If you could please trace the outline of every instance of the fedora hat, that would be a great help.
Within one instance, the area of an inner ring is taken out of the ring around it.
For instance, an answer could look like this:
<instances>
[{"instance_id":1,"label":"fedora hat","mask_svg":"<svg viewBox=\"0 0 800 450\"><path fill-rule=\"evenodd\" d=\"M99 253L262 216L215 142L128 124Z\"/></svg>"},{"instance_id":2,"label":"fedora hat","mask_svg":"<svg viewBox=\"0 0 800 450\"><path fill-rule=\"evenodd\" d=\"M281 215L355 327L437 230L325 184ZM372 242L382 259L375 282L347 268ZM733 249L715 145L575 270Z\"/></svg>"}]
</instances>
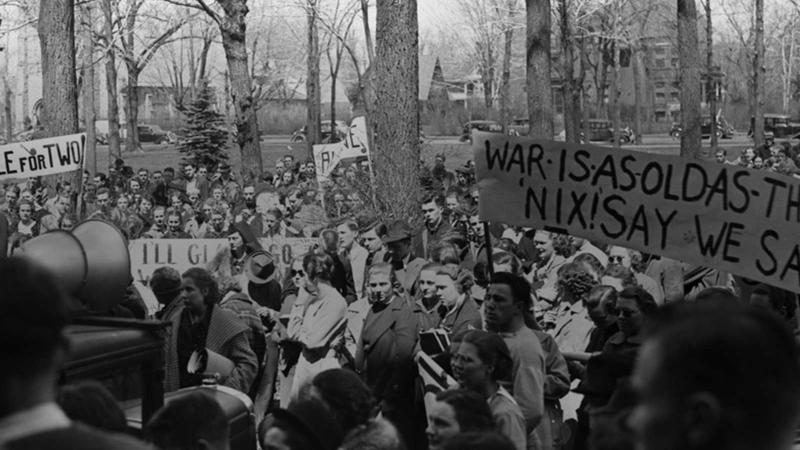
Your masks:
<instances>
[{"instance_id":1,"label":"fedora hat","mask_svg":"<svg viewBox=\"0 0 800 450\"><path fill-rule=\"evenodd\" d=\"M275 265L273 257L265 251L256 251L248 255L243 265L243 271L249 281L255 284L265 284L271 279L275 272Z\"/></svg>"},{"instance_id":2,"label":"fedora hat","mask_svg":"<svg viewBox=\"0 0 800 450\"><path fill-rule=\"evenodd\" d=\"M397 220L391 224L388 228L386 235L382 236L382 241L386 244L393 242L399 241L413 237L413 232L409 224L402 220Z\"/></svg>"}]
</instances>

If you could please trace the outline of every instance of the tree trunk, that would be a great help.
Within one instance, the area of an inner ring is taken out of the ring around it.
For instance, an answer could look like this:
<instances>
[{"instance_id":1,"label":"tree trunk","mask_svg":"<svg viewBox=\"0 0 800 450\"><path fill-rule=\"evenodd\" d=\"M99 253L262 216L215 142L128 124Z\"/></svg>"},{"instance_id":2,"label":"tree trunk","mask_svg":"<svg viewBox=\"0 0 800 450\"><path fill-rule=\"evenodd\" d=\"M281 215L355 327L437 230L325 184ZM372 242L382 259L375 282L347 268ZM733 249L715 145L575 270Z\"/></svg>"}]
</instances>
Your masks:
<instances>
[{"instance_id":1,"label":"tree trunk","mask_svg":"<svg viewBox=\"0 0 800 450\"><path fill-rule=\"evenodd\" d=\"M490 43L486 43L484 62L485 66L482 71L482 80L483 86L484 102L487 112L493 108L493 94L495 82L494 63L494 55L492 46Z\"/></svg>"},{"instance_id":2,"label":"tree trunk","mask_svg":"<svg viewBox=\"0 0 800 450\"><path fill-rule=\"evenodd\" d=\"M365 36L365 42L368 60L368 65L372 66L374 62L374 57L375 53L374 46L369 23L369 0L360 0L361 10L362 23Z\"/></svg>"},{"instance_id":3,"label":"tree trunk","mask_svg":"<svg viewBox=\"0 0 800 450\"><path fill-rule=\"evenodd\" d=\"M330 109L330 121L333 127L335 127L336 117L336 87L337 75L334 71L331 75L331 94L330 98L331 102ZM335 134L332 136L335 137Z\"/></svg>"},{"instance_id":4,"label":"tree trunk","mask_svg":"<svg viewBox=\"0 0 800 450\"><path fill-rule=\"evenodd\" d=\"M710 131L710 143L711 151L715 153L718 146L717 125L717 112L716 89L717 80L714 74L715 72L713 61L713 33L710 0L705 0L706 29L706 61L707 83L709 91L707 94L711 124Z\"/></svg>"},{"instance_id":5,"label":"tree trunk","mask_svg":"<svg viewBox=\"0 0 800 450\"><path fill-rule=\"evenodd\" d=\"M621 120L621 116L619 104L619 99L620 95L619 88L620 50L619 42L615 42L613 54L614 54L612 71L612 75L609 96L609 102L610 112L613 130L612 134L613 146L619 148L621 144L620 140Z\"/></svg>"},{"instance_id":6,"label":"tree trunk","mask_svg":"<svg viewBox=\"0 0 800 450\"><path fill-rule=\"evenodd\" d=\"M590 65L588 52L586 47L585 36L580 39L580 58L581 84L581 132L587 142L590 136L590 128L589 121L590 117L589 104L589 98L583 81Z\"/></svg>"},{"instance_id":7,"label":"tree trunk","mask_svg":"<svg viewBox=\"0 0 800 450\"><path fill-rule=\"evenodd\" d=\"M248 171L255 177L260 177L263 172L263 167L260 147L256 106L252 94L251 78L249 73L246 43L246 17L248 10L245 0L217 0L226 12L225 16L220 18L220 28L223 46L226 57L231 86L231 96L234 108L237 134L236 139L241 151L242 169L242 174L246 176Z\"/></svg>"},{"instance_id":8,"label":"tree trunk","mask_svg":"<svg viewBox=\"0 0 800 450\"><path fill-rule=\"evenodd\" d=\"M638 146L642 144L642 136L644 132L643 119L645 117L649 119L649 115L645 114L643 106L643 78L642 73L643 63L641 53L641 48L637 47L633 49L632 60L632 69L633 67L635 105L634 124L635 142Z\"/></svg>"},{"instance_id":9,"label":"tree trunk","mask_svg":"<svg viewBox=\"0 0 800 450\"><path fill-rule=\"evenodd\" d=\"M553 139L553 111L551 81L551 48L550 35L551 29L550 0L526 0L526 74L527 96L530 119L529 136L545 139Z\"/></svg>"},{"instance_id":10,"label":"tree trunk","mask_svg":"<svg viewBox=\"0 0 800 450\"><path fill-rule=\"evenodd\" d=\"M562 83L562 95L564 107L564 120L565 142L576 143L578 134L577 113L575 98L576 90L574 60L572 41L574 37L570 28L569 13L569 0L560 0L560 24L563 78Z\"/></svg>"},{"instance_id":11,"label":"tree trunk","mask_svg":"<svg viewBox=\"0 0 800 450\"><path fill-rule=\"evenodd\" d=\"M8 143L12 142L13 136L13 124L12 111L11 104L13 100L13 94L8 84L8 80L6 76L3 83L4 93L4 97L3 114L4 118L5 126L4 132L6 140Z\"/></svg>"},{"instance_id":12,"label":"tree trunk","mask_svg":"<svg viewBox=\"0 0 800 450\"><path fill-rule=\"evenodd\" d=\"M606 87L606 83L608 72L608 66L604 61L604 57L601 52L600 59L602 60L598 62L594 80L595 78L595 83L596 97L595 102L596 102L594 114L596 118L607 118L607 110L605 101Z\"/></svg>"},{"instance_id":13,"label":"tree trunk","mask_svg":"<svg viewBox=\"0 0 800 450\"><path fill-rule=\"evenodd\" d=\"M503 129L505 135L508 131L508 125L510 121L510 68L511 64L513 36L513 27L512 23L514 12L514 6L515 2L512 0L508 5L509 9L508 18L508 23L504 32L504 49L502 65L500 105L500 119Z\"/></svg>"},{"instance_id":14,"label":"tree trunk","mask_svg":"<svg viewBox=\"0 0 800 450\"><path fill-rule=\"evenodd\" d=\"M755 146L758 147L764 144L764 136L763 101L765 65L763 60L765 55L764 40L764 30L763 15L764 7L763 0L755 0L755 49L753 60L753 88L752 101L755 120L753 137Z\"/></svg>"},{"instance_id":15,"label":"tree trunk","mask_svg":"<svg viewBox=\"0 0 800 450\"><path fill-rule=\"evenodd\" d=\"M75 44L74 39L74 0L42 0L40 6L38 29L41 49L43 116L44 131L49 137L75 133L78 131L78 118Z\"/></svg>"},{"instance_id":16,"label":"tree trunk","mask_svg":"<svg viewBox=\"0 0 800 450\"><path fill-rule=\"evenodd\" d=\"M686 157L701 159L705 157L701 144L701 116L700 111L701 89L701 65L698 45L697 24L697 12L694 0L677 0L678 46L680 64L681 104L681 121L683 132L681 136L680 155Z\"/></svg>"},{"instance_id":17,"label":"tree trunk","mask_svg":"<svg viewBox=\"0 0 800 450\"><path fill-rule=\"evenodd\" d=\"M307 36L308 40L307 59L306 102L307 112L306 135L307 149L309 157L313 157L313 145L321 143L321 126L320 122L321 116L320 72L319 67L320 58L319 47L319 36L317 24L317 0L308 0L307 11Z\"/></svg>"},{"instance_id":18,"label":"tree trunk","mask_svg":"<svg viewBox=\"0 0 800 450\"><path fill-rule=\"evenodd\" d=\"M92 3L84 5L83 10L86 19L83 31L83 54L84 58L82 70L83 107L87 138L85 156L91 167L92 174L97 172L96 133L95 122L96 118L95 101L95 79L94 56L94 38L93 34L94 18Z\"/></svg>"},{"instance_id":19,"label":"tree trunk","mask_svg":"<svg viewBox=\"0 0 800 450\"><path fill-rule=\"evenodd\" d=\"M126 111L126 143L125 147L127 152L134 152L139 149L138 130L138 108L139 104L138 93L138 83L139 73L137 69L128 65L128 78L126 88L126 101L125 105Z\"/></svg>"},{"instance_id":20,"label":"tree trunk","mask_svg":"<svg viewBox=\"0 0 800 450\"><path fill-rule=\"evenodd\" d=\"M419 133L419 81L417 1L377 0L375 70L374 74L376 103L374 110L375 147L373 153L378 206L383 217L390 219L401 219L416 223L419 216L419 166L420 156Z\"/></svg>"},{"instance_id":21,"label":"tree trunk","mask_svg":"<svg viewBox=\"0 0 800 450\"><path fill-rule=\"evenodd\" d=\"M104 16L104 31L106 43L106 62L105 66L108 109L108 126L109 132L108 136L109 154L121 158L119 114L117 83L116 55L115 51L113 25L112 0L103 0L101 4Z\"/></svg>"}]
</instances>

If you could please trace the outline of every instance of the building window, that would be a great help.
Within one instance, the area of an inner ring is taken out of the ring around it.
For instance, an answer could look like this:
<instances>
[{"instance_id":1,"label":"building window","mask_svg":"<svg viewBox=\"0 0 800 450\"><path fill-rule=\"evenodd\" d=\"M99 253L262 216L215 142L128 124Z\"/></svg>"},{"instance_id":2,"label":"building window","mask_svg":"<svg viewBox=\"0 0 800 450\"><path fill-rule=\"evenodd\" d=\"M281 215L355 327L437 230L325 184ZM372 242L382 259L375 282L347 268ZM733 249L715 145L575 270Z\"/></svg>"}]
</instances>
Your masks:
<instances>
[{"instance_id":1,"label":"building window","mask_svg":"<svg viewBox=\"0 0 800 450\"><path fill-rule=\"evenodd\" d=\"M679 59L677 58L671 58L671 66L674 67L678 67L679 65Z\"/></svg>"},{"instance_id":2,"label":"building window","mask_svg":"<svg viewBox=\"0 0 800 450\"><path fill-rule=\"evenodd\" d=\"M655 63L656 68L665 68L666 66L666 59L664 58L656 58Z\"/></svg>"},{"instance_id":3,"label":"building window","mask_svg":"<svg viewBox=\"0 0 800 450\"><path fill-rule=\"evenodd\" d=\"M655 88L660 89L662 89L666 87L666 83L664 82L656 82L655 84Z\"/></svg>"},{"instance_id":4,"label":"building window","mask_svg":"<svg viewBox=\"0 0 800 450\"><path fill-rule=\"evenodd\" d=\"M674 91L674 89L671 93L671 99L675 100L679 100L680 96L680 91Z\"/></svg>"},{"instance_id":5,"label":"building window","mask_svg":"<svg viewBox=\"0 0 800 450\"><path fill-rule=\"evenodd\" d=\"M656 92L655 95L656 100L659 101L664 101L665 99L665 93L663 92Z\"/></svg>"},{"instance_id":6,"label":"building window","mask_svg":"<svg viewBox=\"0 0 800 450\"><path fill-rule=\"evenodd\" d=\"M654 118L656 122L660 122L665 120L667 116L665 111L655 111Z\"/></svg>"}]
</instances>

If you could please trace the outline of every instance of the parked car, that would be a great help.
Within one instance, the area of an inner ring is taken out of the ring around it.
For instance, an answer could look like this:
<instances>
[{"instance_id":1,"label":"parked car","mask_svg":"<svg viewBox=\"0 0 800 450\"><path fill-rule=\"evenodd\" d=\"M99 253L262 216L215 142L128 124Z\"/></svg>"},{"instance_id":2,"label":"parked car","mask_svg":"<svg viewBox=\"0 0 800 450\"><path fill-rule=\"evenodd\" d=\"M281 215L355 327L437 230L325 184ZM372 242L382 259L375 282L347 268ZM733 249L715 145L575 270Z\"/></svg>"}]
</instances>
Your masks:
<instances>
[{"instance_id":1,"label":"parked car","mask_svg":"<svg viewBox=\"0 0 800 450\"><path fill-rule=\"evenodd\" d=\"M167 143L169 139L168 133L159 126L157 125L138 125L137 130L140 143L153 143L158 144Z\"/></svg>"},{"instance_id":2,"label":"parked car","mask_svg":"<svg viewBox=\"0 0 800 450\"><path fill-rule=\"evenodd\" d=\"M677 122L673 122L670 130L669 135L674 138L678 138L681 136L682 132L682 128L681 124Z\"/></svg>"},{"instance_id":3,"label":"parked car","mask_svg":"<svg viewBox=\"0 0 800 450\"><path fill-rule=\"evenodd\" d=\"M524 136L528 135L529 131L529 118L514 118L508 126L508 134L516 136Z\"/></svg>"},{"instance_id":4,"label":"parked car","mask_svg":"<svg viewBox=\"0 0 800 450\"><path fill-rule=\"evenodd\" d=\"M788 137L800 132L800 129L796 129L794 124L790 122L790 116L783 114L764 114L764 132L772 132L775 138L779 138ZM750 127L748 131L748 136L752 136L755 122L755 118L751 117Z\"/></svg>"},{"instance_id":5,"label":"parked car","mask_svg":"<svg viewBox=\"0 0 800 450\"><path fill-rule=\"evenodd\" d=\"M613 129L612 122L604 119L589 119L589 125L590 135L588 141L583 131L579 132L579 138L581 142L613 141ZM626 144L632 142L635 137L635 132L629 127L627 126L620 129L620 144ZM581 123L581 131L584 128L583 123Z\"/></svg>"},{"instance_id":6,"label":"parked car","mask_svg":"<svg viewBox=\"0 0 800 450\"><path fill-rule=\"evenodd\" d=\"M321 131L322 143L333 143L338 142L343 139L349 127L346 122L337 119L333 127L330 120L326 120L321 122ZM291 136L290 141L293 143L297 143L306 142L307 138L307 128L304 124L304 126L294 131Z\"/></svg>"},{"instance_id":7,"label":"parked car","mask_svg":"<svg viewBox=\"0 0 800 450\"><path fill-rule=\"evenodd\" d=\"M472 142L472 131L475 130L494 133L502 133L502 125L496 121L486 120L473 120L465 123L462 130L462 134L459 139L460 142Z\"/></svg>"}]
</instances>

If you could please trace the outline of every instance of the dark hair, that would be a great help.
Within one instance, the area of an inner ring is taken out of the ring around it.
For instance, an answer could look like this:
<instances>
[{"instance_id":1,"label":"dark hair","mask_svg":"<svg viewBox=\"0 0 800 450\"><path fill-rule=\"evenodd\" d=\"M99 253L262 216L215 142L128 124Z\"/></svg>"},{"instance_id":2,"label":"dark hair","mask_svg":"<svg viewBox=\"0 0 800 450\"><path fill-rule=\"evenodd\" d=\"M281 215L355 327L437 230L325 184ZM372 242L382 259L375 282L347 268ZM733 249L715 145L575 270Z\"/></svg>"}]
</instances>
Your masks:
<instances>
[{"instance_id":1,"label":"dark hair","mask_svg":"<svg viewBox=\"0 0 800 450\"><path fill-rule=\"evenodd\" d=\"M63 332L69 317L66 298L58 282L51 273L30 259L15 256L0 259L0 284L3 288L3 297L0 303L0 365L3 369L0 380L7 376L16 377L35 376L50 368L53 356L58 348L66 343Z\"/></svg>"},{"instance_id":2,"label":"dark hair","mask_svg":"<svg viewBox=\"0 0 800 450\"><path fill-rule=\"evenodd\" d=\"M729 289L719 286L711 286L703 289L695 295L695 301L699 302L710 301L725 301L738 302L738 297Z\"/></svg>"},{"instance_id":3,"label":"dark hair","mask_svg":"<svg viewBox=\"0 0 800 450\"><path fill-rule=\"evenodd\" d=\"M445 440L442 445L442 450L515 450L515 446L508 437L497 432L493 431L483 431L481 432L474 432L460 433Z\"/></svg>"},{"instance_id":4,"label":"dark hair","mask_svg":"<svg viewBox=\"0 0 800 450\"><path fill-rule=\"evenodd\" d=\"M430 193L425 195L420 203L422 205L433 202L434 203L441 208L444 208L445 202L445 198L442 194L436 193Z\"/></svg>"},{"instance_id":5,"label":"dark hair","mask_svg":"<svg viewBox=\"0 0 800 450\"><path fill-rule=\"evenodd\" d=\"M172 167L165 167L167 168L163 169L163 173L167 173L168 172L174 175L175 171Z\"/></svg>"},{"instance_id":6,"label":"dark hair","mask_svg":"<svg viewBox=\"0 0 800 450\"><path fill-rule=\"evenodd\" d=\"M618 293L617 298L629 298L634 300L639 309L645 317L650 317L655 313L658 307L652 295L640 286L630 286L632 287L627 287Z\"/></svg>"},{"instance_id":7,"label":"dark hair","mask_svg":"<svg viewBox=\"0 0 800 450\"><path fill-rule=\"evenodd\" d=\"M623 287L638 286L635 276L632 270L623 266L619 264L609 264L605 271L603 272L603 276L606 276L619 279L621 280Z\"/></svg>"},{"instance_id":8,"label":"dark hair","mask_svg":"<svg viewBox=\"0 0 800 450\"><path fill-rule=\"evenodd\" d=\"M750 294L757 294L766 296L768 299L770 307L775 311L784 314L788 318L794 318L797 310L797 294L789 291L765 284L758 284Z\"/></svg>"},{"instance_id":9,"label":"dark hair","mask_svg":"<svg viewBox=\"0 0 800 450\"><path fill-rule=\"evenodd\" d=\"M320 241L322 242L323 246L322 250L328 253L334 254L337 250L338 246L338 234L335 230L331 229L324 229L320 234Z\"/></svg>"},{"instance_id":10,"label":"dark hair","mask_svg":"<svg viewBox=\"0 0 800 450\"><path fill-rule=\"evenodd\" d=\"M478 431L491 431L495 429L495 423L492 414L485 397L481 394L476 392L464 389L457 389L439 392L436 396L436 401L446 403L452 407L461 432Z\"/></svg>"},{"instance_id":11,"label":"dark hair","mask_svg":"<svg viewBox=\"0 0 800 450\"><path fill-rule=\"evenodd\" d=\"M500 272L492 274L490 284L504 284L509 286L515 303L522 303L524 307L523 311L529 310L532 302L531 297L531 287L526 279L518 275L505 272Z\"/></svg>"},{"instance_id":12,"label":"dark hair","mask_svg":"<svg viewBox=\"0 0 800 450\"><path fill-rule=\"evenodd\" d=\"M704 392L714 397L718 402L726 441L738 440L744 448L771 448L774 443L766 440L786 435L795 428L797 414L800 407L800 372L798 348L791 333L774 314L755 308L746 308L737 303L721 300L709 300L705 302L684 302L669 305L656 323L649 341L654 346L652 354L658 365L648 389L676 399L684 398L696 392Z\"/></svg>"},{"instance_id":13,"label":"dark hair","mask_svg":"<svg viewBox=\"0 0 800 450\"><path fill-rule=\"evenodd\" d=\"M110 197L110 191L108 188L104 187L100 187L97 191L95 195L98 196L104 194L108 194Z\"/></svg>"},{"instance_id":14,"label":"dark hair","mask_svg":"<svg viewBox=\"0 0 800 450\"><path fill-rule=\"evenodd\" d=\"M583 264L594 270L598 277L602 276L604 272L604 268L601 262L595 256L590 253L580 253L574 256L573 262Z\"/></svg>"},{"instance_id":15,"label":"dark hair","mask_svg":"<svg viewBox=\"0 0 800 450\"><path fill-rule=\"evenodd\" d=\"M354 372L344 369L330 369L319 373L313 378L312 382L301 388L300 398L313 397L325 403L331 410L335 419L345 434L359 426L364 425L375 415L377 402L370 389Z\"/></svg>"},{"instance_id":16,"label":"dark hair","mask_svg":"<svg viewBox=\"0 0 800 450\"><path fill-rule=\"evenodd\" d=\"M160 448L176 448L185 449L196 448L198 440L203 439L211 443L223 442L228 440L229 430L228 418L218 402L208 394L197 391L182 396L178 396L169 401L165 406L154 415L145 427L145 435L148 440Z\"/></svg>"},{"instance_id":17,"label":"dark hair","mask_svg":"<svg viewBox=\"0 0 800 450\"><path fill-rule=\"evenodd\" d=\"M335 263L331 256L326 254L308 253L303 259L303 267L309 279L320 279L330 283L332 280L335 268Z\"/></svg>"},{"instance_id":18,"label":"dark hair","mask_svg":"<svg viewBox=\"0 0 800 450\"><path fill-rule=\"evenodd\" d=\"M217 282L208 270L200 267L193 267L182 273L182 278L188 278L192 279L201 291L205 290L207 291L204 297L204 303L208 306L215 304L220 298L219 290Z\"/></svg>"},{"instance_id":19,"label":"dark hair","mask_svg":"<svg viewBox=\"0 0 800 450\"><path fill-rule=\"evenodd\" d=\"M285 442L290 449L295 450L316 450L319 445L316 438L312 435L299 424L286 418L277 418L267 415L260 423L257 430L259 443L260 442L262 447L266 447L264 439L269 429L276 428L284 431L285 437Z\"/></svg>"},{"instance_id":20,"label":"dark hair","mask_svg":"<svg viewBox=\"0 0 800 450\"><path fill-rule=\"evenodd\" d=\"M60 388L56 400L59 406L70 419L100 429L115 432L125 432L127 427L125 414L113 396L105 386L95 380L84 380L75 384L65 385Z\"/></svg>"},{"instance_id":21,"label":"dark hair","mask_svg":"<svg viewBox=\"0 0 800 450\"><path fill-rule=\"evenodd\" d=\"M585 299L589 292L598 284L596 279L589 272L587 267L580 263L571 262L564 265L559 268L557 272L558 278L557 284L560 289L565 295L570 297L576 301Z\"/></svg>"},{"instance_id":22,"label":"dark hair","mask_svg":"<svg viewBox=\"0 0 800 450\"><path fill-rule=\"evenodd\" d=\"M497 334L481 330L469 330L460 337L461 343L469 343L475 347L479 357L484 364L493 366L492 377L494 381L510 381L513 363L509 349L503 338Z\"/></svg>"},{"instance_id":23,"label":"dark hair","mask_svg":"<svg viewBox=\"0 0 800 450\"><path fill-rule=\"evenodd\" d=\"M611 286L603 285L593 287L584 298L584 305L589 309L594 308L603 303L615 304L618 296L615 288Z\"/></svg>"}]
</instances>

